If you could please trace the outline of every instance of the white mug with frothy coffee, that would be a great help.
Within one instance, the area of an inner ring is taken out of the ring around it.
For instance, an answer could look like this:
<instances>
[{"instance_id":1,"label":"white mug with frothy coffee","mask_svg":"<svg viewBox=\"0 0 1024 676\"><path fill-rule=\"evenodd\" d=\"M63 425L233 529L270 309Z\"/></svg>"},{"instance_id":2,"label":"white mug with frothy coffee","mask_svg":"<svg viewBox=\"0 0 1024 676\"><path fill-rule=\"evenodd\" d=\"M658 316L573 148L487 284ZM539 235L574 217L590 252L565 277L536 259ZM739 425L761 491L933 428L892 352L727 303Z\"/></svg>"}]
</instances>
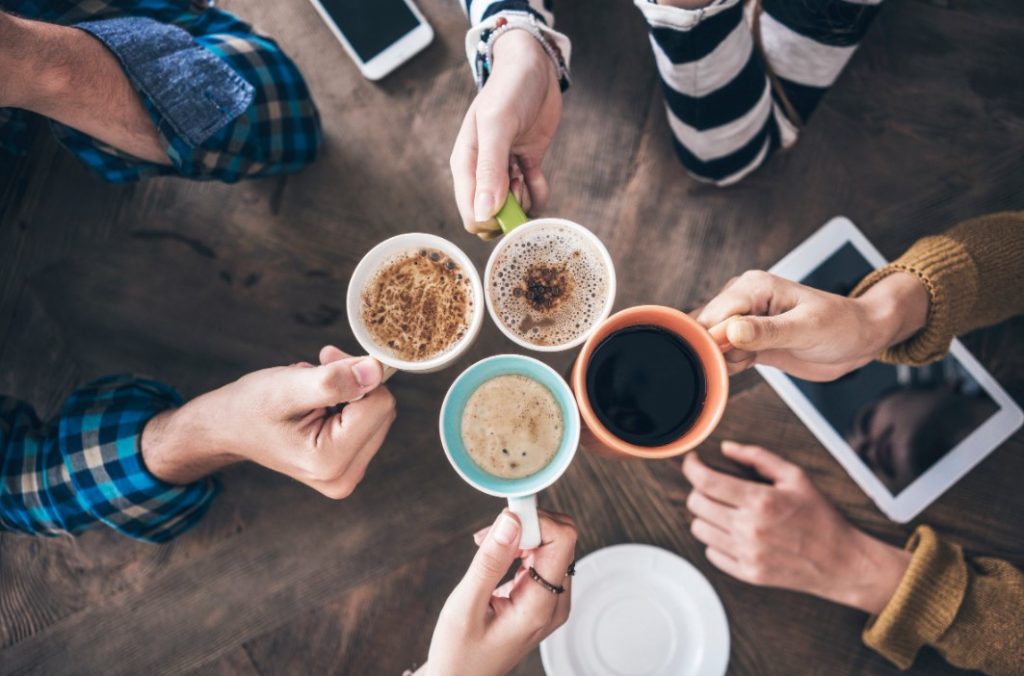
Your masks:
<instances>
[{"instance_id":1,"label":"white mug with frothy coffee","mask_svg":"<svg viewBox=\"0 0 1024 676\"><path fill-rule=\"evenodd\" d=\"M568 220L557 218L542 218L528 221L511 195L497 218L505 234L492 252L485 269L484 294L489 313L501 331L512 341L525 348L545 352L564 351L580 345L611 312L616 292L616 277L611 257L600 239L587 228Z\"/></svg>"},{"instance_id":2,"label":"white mug with frothy coffee","mask_svg":"<svg viewBox=\"0 0 1024 676\"><path fill-rule=\"evenodd\" d=\"M424 233L406 233L383 241L366 254L357 266L350 279L346 302L348 319L355 338L366 352L384 365L387 377L397 371L424 373L437 371L451 365L473 344L482 327L485 301L479 276L471 260L462 250L444 238Z\"/></svg>"}]
</instances>

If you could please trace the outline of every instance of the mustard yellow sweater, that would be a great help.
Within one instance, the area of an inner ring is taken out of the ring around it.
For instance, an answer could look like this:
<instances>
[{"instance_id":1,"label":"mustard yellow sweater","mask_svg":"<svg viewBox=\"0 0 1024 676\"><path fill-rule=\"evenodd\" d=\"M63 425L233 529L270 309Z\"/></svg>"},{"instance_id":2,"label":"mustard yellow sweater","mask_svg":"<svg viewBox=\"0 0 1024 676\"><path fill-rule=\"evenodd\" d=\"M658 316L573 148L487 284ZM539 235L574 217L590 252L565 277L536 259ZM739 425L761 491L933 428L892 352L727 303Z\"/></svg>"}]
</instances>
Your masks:
<instances>
[{"instance_id":1,"label":"mustard yellow sweater","mask_svg":"<svg viewBox=\"0 0 1024 676\"><path fill-rule=\"evenodd\" d=\"M966 556L960 546L941 540L930 527L920 526L905 546L913 555L907 571L892 599L880 614L870 619L862 637L866 644L903 669L910 667L921 647L932 646L952 664L993 674L1024 674L1024 573L1007 562L994 558ZM917 275L929 290L931 300L927 325L911 339L884 352L882 361L918 365L943 357L954 336L1024 313L1024 290L1019 288L1024 279L1024 212L1004 212L966 221L943 235L921 239L896 261L866 277L852 294L859 295L890 273L905 271Z\"/></svg>"}]
</instances>

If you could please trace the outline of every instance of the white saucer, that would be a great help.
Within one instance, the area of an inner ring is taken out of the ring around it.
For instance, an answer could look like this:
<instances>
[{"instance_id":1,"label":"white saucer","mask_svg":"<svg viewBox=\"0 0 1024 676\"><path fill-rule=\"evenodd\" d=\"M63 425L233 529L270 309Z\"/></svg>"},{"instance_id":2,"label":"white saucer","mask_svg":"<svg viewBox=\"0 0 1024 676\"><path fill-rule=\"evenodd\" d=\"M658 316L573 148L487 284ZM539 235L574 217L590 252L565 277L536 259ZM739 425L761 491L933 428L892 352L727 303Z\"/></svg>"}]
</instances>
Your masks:
<instances>
[{"instance_id":1,"label":"white saucer","mask_svg":"<svg viewBox=\"0 0 1024 676\"><path fill-rule=\"evenodd\" d=\"M569 620L540 645L543 666L548 676L721 676L725 674L730 652L730 636L726 614L719 598L706 578L691 563L671 552L650 545L622 544L595 551L577 562L572 592L572 608Z\"/></svg>"}]
</instances>

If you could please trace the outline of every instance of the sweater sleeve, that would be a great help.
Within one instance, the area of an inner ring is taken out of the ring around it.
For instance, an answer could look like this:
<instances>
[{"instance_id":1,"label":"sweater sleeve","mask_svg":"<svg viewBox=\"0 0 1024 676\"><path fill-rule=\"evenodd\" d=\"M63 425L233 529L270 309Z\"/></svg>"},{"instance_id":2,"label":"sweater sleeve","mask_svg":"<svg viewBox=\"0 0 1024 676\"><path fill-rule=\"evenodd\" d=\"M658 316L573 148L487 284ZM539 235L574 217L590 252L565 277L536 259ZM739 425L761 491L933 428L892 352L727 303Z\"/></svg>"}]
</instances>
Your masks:
<instances>
[{"instance_id":1,"label":"sweater sleeve","mask_svg":"<svg viewBox=\"0 0 1024 676\"><path fill-rule=\"evenodd\" d=\"M940 540L931 528L922 525L910 538L906 548L913 553L909 567L894 595L882 612L870 620L863 634L863 642L902 669L909 669L921 647L931 646L952 665L963 668L980 670L990 674L1019 674L1024 661L1024 574L1006 561L987 557L967 557L959 546Z\"/></svg>"},{"instance_id":2,"label":"sweater sleeve","mask_svg":"<svg viewBox=\"0 0 1024 676\"><path fill-rule=\"evenodd\" d=\"M944 234L921 239L896 261L872 273L859 283L851 295L857 298L886 276L902 271L916 275L929 290L930 306L927 322L923 329L903 343L890 347L880 357L884 362L919 365L940 359L945 355L953 338L977 328L994 324L1024 312L1024 295L1015 290L1024 274L1024 211L997 213L965 221Z\"/></svg>"}]
</instances>

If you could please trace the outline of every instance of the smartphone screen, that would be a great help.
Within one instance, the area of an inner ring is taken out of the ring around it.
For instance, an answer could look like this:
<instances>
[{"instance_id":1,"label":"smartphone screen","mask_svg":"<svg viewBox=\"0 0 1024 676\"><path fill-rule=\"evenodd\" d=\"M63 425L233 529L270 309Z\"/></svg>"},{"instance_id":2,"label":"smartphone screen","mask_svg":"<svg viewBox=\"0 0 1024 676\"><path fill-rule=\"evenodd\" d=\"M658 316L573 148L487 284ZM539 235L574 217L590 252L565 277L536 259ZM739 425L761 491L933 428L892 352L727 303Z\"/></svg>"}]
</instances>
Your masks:
<instances>
[{"instance_id":1,"label":"smartphone screen","mask_svg":"<svg viewBox=\"0 0 1024 676\"><path fill-rule=\"evenodd\" d=\"M368 62L385 50L419 25L418 19L403 0L320 0L322 5L363 62Z\"/></svg>"}]
</instances>

